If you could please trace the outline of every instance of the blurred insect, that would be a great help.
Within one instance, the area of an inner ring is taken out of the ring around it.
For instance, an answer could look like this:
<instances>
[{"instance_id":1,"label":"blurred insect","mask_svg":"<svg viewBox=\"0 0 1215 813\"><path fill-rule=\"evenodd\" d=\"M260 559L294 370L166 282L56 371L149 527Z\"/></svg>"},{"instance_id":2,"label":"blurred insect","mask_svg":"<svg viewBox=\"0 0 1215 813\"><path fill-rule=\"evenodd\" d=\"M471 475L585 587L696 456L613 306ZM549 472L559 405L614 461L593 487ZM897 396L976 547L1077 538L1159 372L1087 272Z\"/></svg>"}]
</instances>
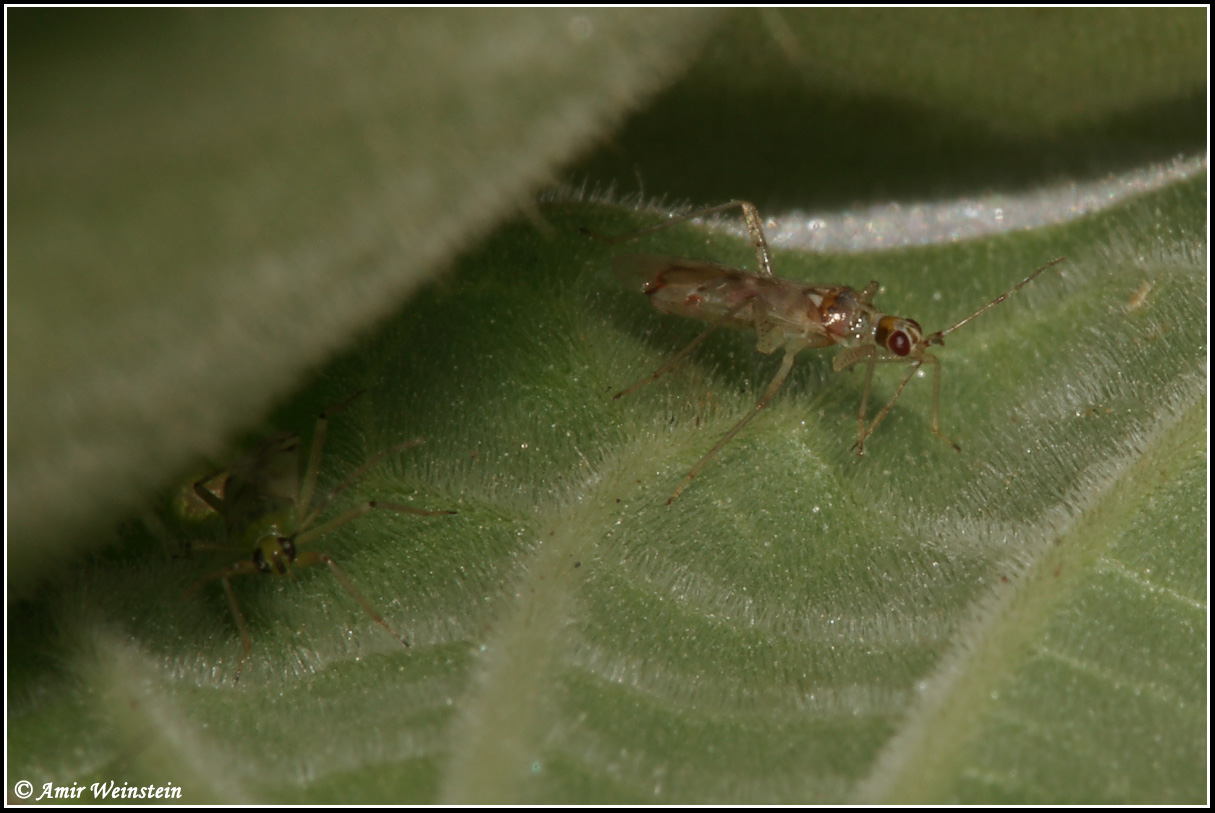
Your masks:
<instances>
[{"instance_id":1,"label":"blurred insect","mask_svg":"<svg viewBox=\"0 0 1215 813\"><path fill-rule=\"evenodd\" d=\"M1144 280L1124 306L1124 311L1128 313L1141 307L1147 299L1152 287L1150 280Z\"/></svg>"},{"instance_id":2,"label":"blurred insect","mask_svg":"<svg viewBox=\"0 0 1215 813\"><path fill-rule=\"evenodd\" d=\"M758 271L752 272L698 260L649 256L623 256L615 263L623 278L642 282L642 290L659 311L710 322L705 330L651 374L613 396L619 399L669 372L718 328L752 329L757 333L757 349L766 355L784 347L784 357L776 373L750 411L729 430L715 446L696 463L665 504L670 505L715 456L775 397L789 374L795 356L800 350L841 346L832 368L838 372L862 363L867 368L858 415L857 455L864 455L865 441L893 408L912 376L926 363L934 368L931 432L960 452L960 448L939 430L940 363L928 348L944 344L944 337L1009 297L1065 257L1052 259L1004 293L952 326L926 336L917 321L881 312L872 302L879 289L878 281L871 281L859 292L847 286L808 284L774 277L770 253L757 209L749 202L735 201L671 219L634 233L605 239L618 244L686 221L740 207L757 257ZM867 425L866 415L875 364L907 362L908 367L889 401Z\"/></svg>"},{"instance_id":3,"label":"blurred insect","mask_svg":"<svg viewBox=\"0 0 1215 813\"><path fill-rule=\"evenodd\" d=\"M318 416L306 466L301 473L302 443L297 433L275 435L236 461L222 478L222 487L211 490L224 472L216 471L196 481L192 491L223 520L228 546L193 546L197 549L253 549L253 554L200 578L183 597L189 601L207 582L221 581L242 640L243 653L234 682L238 682L251 650L251 639L230 582L231 577L245 574L286 575L294 568L324 564L371 618L407 648L410 644L390 626L369 600L358 591L330 555L315 550L302 552L298 549L375 509L427 516L456 513L452 511L430 511L372 500L362 503L313 528L315 522L332 500L384 458L423 443L419 438L392 447L370 458L313 508L313 500L330 417L344 411L358 395Z\"/></svg>"}]
</instances>

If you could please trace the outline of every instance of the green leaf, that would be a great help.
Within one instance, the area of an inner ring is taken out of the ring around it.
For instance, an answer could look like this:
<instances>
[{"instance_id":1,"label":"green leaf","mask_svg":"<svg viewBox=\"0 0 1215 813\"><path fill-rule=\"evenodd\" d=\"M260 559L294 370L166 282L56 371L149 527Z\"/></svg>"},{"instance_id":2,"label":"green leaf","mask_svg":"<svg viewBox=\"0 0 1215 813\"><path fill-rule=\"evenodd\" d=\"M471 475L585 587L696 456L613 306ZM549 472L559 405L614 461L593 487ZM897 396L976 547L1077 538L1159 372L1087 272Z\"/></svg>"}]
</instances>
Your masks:
<instances>
[{"instance_id":1,"label":"green leaf","mask_svg":"<svg viewBox=\"0 0 1215 813\"><path fill-rule=\"evenodd\" d=\"M954 323L1057 255L1068 260L949 338L942 360L941 429L963 447L960 454L931 435L931 381L914 379L859 458L852 452L863 374L831 372L831 352L803 352L783 391L668 508L673 487L747 409L780 361L755 352L755 336L719 331L686 364L623 399L611 395L654 369L704 327L656 311L616 282L613 258L632 251L754 265L747 241L688 224L616 248L580 230L616 235L660 220L617 207L576 201L543 204L530 218L461 244L455 269L440 281L387 283L394 262L411 254L392 229L450 223L407 267L423 269L472 230L452 213L506 208L459 184L482 166L458 143L447 158L445 218L406 217L436 198L376 209L408 175L400 161L375 194L375 163L343 190L338 219L253 202L282 171L250 176L275 151L230 138L212 149L253 216L244 250L230 233L206 235L143 194L156 157L106 207L95 200L74 216L69 192L81 172L100 190L139 166L129 145L119 169L101 162L104 149L64 169L39 206L26 205L56 154L62 119L16 135L12 254L11 557L39 592L8 605L8 776L42 785L180 787L184 802L1201 802L1206 787L1206 161L1154 164L1194 137L1192 116L1143 124L1152 138L1126 138L1148 110L1186 111L1198 87L1186 13L995 15L1058 36L1082 23L1085 47L1039 75L1040 115L1015 137L1016 154L992 171L976 157L997 155L1028 104L1024 89L991 99L974 88L992 75L1023 77L1034 38L982 15L734 17L686 79L582 171L631 183L634 156L648 192L804 206L835 228L830 202L925 201L944 190L962 211L988 185L1029 191L1007 205L1033 223L955 242L917 224L920 208L886 218L870 209L865 224L907 221L925 245L889 251L883 228L849 254L776 250L780 275L830 285L884 283L876 303L931 330ZM249 626L253 653L234 687L241 643L222 589L213 581L185 602L189 586L248 552L198 553L181 559L183 545L223 541L216 518L182 511L181 496L236 426L251 444L273 428L311 435L317 413L365 391L332 423L322 462L322 494L380 451L417 436L426 443L387 458L342 494L327 516L367 499L456 511L453 517L376 512L334 530L312 548L329 554L411 646L407 651L362 611L324 567L231 583ZM327 34L338 20L362 21L343 51L364 67L396 49L351 46L392 19L430 42L449 27L480 26L479 48L457 47L438 76L476 71L526 31L585 31L569 15L189 16L342 65ZM344 143L457 143L461 130L405 90L356 102ZM845 146L795 162L753 113L776 110L796 87L851 114L821 122L827 143ZM910 122L946 122L908 132L904 155L925 155L889 174L857 172L847 144L882 167L897 162L875 152L883 139L864 126L900 98ZM1120 173L1102 186L1110 200L1093 215L1062 215L1073 193L1054 174ZM72 279L57 301L29 269L117 268L151 252L116 282L111 273ZM697 177L677 166L711 143L704 121L751 121L749 137L718 130L717 161ZM183 210L211 201L199 186L224 175L179 155ZM1154 43L1152 70L1130 71L1097 42ZM477 132L494 167L506 168L530 150ZM991 129L951 128L948 110L991 108ZM334 197L280 188L280 201L317 213ZM878 369L871 416L892 394L900 368ZM910 53L905 32L972 47ZM690 144L643 137L649 121L696 136ZM142 356L121 326L138 316L150 339ZM208 325L192 349L170 313ZM318 70L332 85L357 89L355 69ZM297 392L259 427L260 409L291 385ZM535 79L528 99L560 99L551 79ZM333 156L350 154L333 131L317 136ZM142 502L105 549L112 518ZM1081 91L1124 75L1123 93ZM159 280L172 245L184 269ZM951 163L949 143L968 143L970 160ZM656 189L656 165L682 177ZM92 560L57 564L87 544ZM157 61L133 50L132 73ZM345 348L314 375L303 375L319 359Z\"/></svg>"},{"instance_id":2,"label":"green leaf","mask_svg":"<svg viewBox=\"0 0 1215 813\"><path fill-rule=\"evenodd\" d=\"M213 456L314 370L395 311L423 280L446 268L467 243L516 210L635 99L683 64L710 18L685 13L368 11L66 12L28 9L15 12L9 208L11 449L10 586L24 591L74 552L104 543L93 523L117 520L200 456Z\"/></svg>"}]
</instances>

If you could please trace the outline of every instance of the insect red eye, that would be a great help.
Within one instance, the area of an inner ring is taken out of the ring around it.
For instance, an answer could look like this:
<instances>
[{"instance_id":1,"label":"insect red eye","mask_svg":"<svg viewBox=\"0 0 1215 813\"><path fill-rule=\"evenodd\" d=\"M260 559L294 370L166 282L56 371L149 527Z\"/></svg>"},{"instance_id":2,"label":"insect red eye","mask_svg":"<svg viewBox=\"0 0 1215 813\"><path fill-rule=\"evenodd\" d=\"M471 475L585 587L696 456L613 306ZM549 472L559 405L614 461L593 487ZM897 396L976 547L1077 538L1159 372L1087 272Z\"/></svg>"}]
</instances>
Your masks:
<instances>
[{"instance_id":1,"label":"insect red eye","mask_svg":"<svg viewBox=\"0 0 1215 813\"><path fill-rule=\"evenodd\" d=\"M905 331L899 330L893 333L889 339L887 345L889 350L899 357L908 355L911 349L911 342Z\"/></svg>"}]
</instances>

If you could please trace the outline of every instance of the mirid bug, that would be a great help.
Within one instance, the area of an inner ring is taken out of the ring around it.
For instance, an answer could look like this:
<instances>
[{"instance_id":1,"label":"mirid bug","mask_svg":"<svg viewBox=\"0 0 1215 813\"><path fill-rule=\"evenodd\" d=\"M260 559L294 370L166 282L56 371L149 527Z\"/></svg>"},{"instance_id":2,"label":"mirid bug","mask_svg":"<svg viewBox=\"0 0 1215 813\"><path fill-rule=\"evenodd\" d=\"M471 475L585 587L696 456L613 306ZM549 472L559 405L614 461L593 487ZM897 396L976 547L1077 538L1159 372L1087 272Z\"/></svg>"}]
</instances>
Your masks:
<instances>
[{"instance_id":1,"label":"mirid bug","mask_svg":"<svg viewBox=\"0 0 1215 813\"><path fill-rule=\"evenodd\" d=\"M223 479L222 496L208 488L224 472L215 472L195 482L194 493L223 519L227 546L195 546L204 548L253 550L251 555L200 578L184 595L188 601L206 584L217 579L221 582L242 640L243 653L234 682L238 682L251 650L250 637L229 578L243 574L286 575L296 568L325 563L339 583L376 622L407 648L410 644L390 626L370 601L359 592L329 554L298 550L330 532L377 509L426 516L456 513L452 511L430 511L372 500L360 504L313 528L314 523L332 500L383 458L423 443L419 438L394 446L370 458L313 508L312 504L330 417L339 413L349 405L353 398L319 416L305 467L301 472L302 443L298 434L286 433L270 438L236 461Z\"/></svg>"},{"instance_id":2,"label":"mirid bug","mask_svg":"<svg viewBox=\"0 0 1215 813\"><path fill-rule=\"evenodd\" d=\"M654 372L613 396L618 399L669 372L718 327L755 330L759 352L769 354L783 347L785 352L778 370L750 411L740 420L693 467L666 502L672 503L701 471L779 392L800 350L841 346L832 368L838 372L862 363L866 369L858 416L857 454L864 455L865 442L889 413L913 375L925 364L933 366L932 432L956 450L961 448L939 430L940 362L928 349L945 343L943 338L1009 297L1065 257L1049 261L1013 287L948 328L926 335L917 321L884 313L871 303L879 288L878 281L870 281L860 292L848 286L810 284L777 278L772 271L770 253L756 206L748 202L736 201L691 213L630 234L606 239L615 244L701 217L741 207L757 261L756 273L703 261L670 257L626 256L616 262L622 276L642 281L642 290L659 311L707 321L709 326ZM868 424L866 414L874 370L878 363L907 363L908 367L891 398Z\"/></svg>"}]
</instances>

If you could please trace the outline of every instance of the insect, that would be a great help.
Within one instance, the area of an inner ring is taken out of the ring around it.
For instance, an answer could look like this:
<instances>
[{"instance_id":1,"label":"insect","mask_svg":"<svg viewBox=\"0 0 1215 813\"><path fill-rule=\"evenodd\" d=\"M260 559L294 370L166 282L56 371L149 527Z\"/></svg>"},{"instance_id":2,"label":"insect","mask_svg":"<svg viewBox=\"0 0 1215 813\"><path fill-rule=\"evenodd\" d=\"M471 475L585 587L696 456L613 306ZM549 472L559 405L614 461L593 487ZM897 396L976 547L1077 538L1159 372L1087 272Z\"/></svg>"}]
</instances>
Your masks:
<instances>
[{"instance_id":1,"label":"insect","mask_svg":"<svg viewBox=\"0 0 1215 813\"><path fill-rule=\"evenodd\" d=\"M368 599L359 592L329 554L313 550L298 550L328 533L377 509L426 516L456 513L452 511L430 511L372 500L362 503L317 526L315 522L331 501L383 458L423 443L419 438L392 447L370 458L316 505L312 506L330 417L343 411L359 394L319 415L305 467L301 472L302 442L297 433L285 433L272 437L235 462L227 472L218 491L210 488L224 472L214 472L194 483L193 492L223 519L227 542L244 550L253 549L253 554L200 578L183 597L189 601L205 584L218 579L223 587L242 640L243 652L234 683L238 682L251 650L251 639L230 582L231 577L245 574L286 575L294 569L323 563L370 617L408 648L408 642L392 629ZM229 546L195 546L200 548L229 549Z\"/></svg>"},{"instance_id":2,"label":"insect","mask_svg":"<svg viewBox=\"0 0 1215 813\"><path fill-rule=\"evenodd\" d=\"M832 364L836 372L864 364L866 371L858 415L857 455L864 455L865 442L890 412L913 375L925 364L933 367L932 432L959 452L961 448L939 430L940 362L928 349L945 343L943 338L1009 297L1066 257L1052 259L1001 295L948 328L927 335L915 320L883 313L872 302L880 287L874 280L859 291L846 286L809 284L777 278L773 273L770 253L756 206L743 200L697 211L630 234L605 239L616 244L700 217L741 207L759 267L756 273L703 261L670 257L626 256L616 262L622 276L642 280L642 290L659 311L707 321L709 326L655 371L613 396L619 399L669 372L718 328L752 329L757 333L757 349L766 355L784 347L784 356L776 373L752 408L693 467L666 502L669 506L716 456L779 392L799 351L839 345L842 349ZM908 367L889 401L869 423L865 422L874 369L878 363L907 363Z\"/></svg>"}]
</instances>

